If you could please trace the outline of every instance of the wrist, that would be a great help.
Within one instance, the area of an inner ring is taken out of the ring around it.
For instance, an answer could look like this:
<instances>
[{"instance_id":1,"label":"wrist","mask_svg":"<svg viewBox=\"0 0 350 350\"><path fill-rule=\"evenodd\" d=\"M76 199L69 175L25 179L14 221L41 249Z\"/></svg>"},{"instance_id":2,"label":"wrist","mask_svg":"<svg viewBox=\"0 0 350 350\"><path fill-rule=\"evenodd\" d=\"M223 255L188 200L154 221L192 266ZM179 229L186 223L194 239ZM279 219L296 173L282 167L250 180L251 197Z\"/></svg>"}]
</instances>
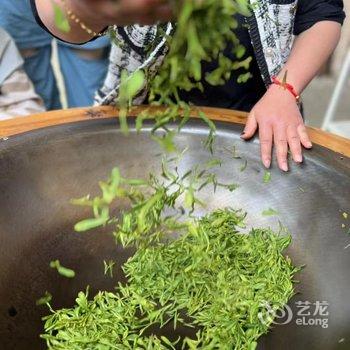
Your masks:
<instances>
[{"instance_id":1,"label":"wrist","mask_svg":"<svg viewBox=\"0 0 350 350\"><path fill-rule=\"evenodd\" d=\"M278 77L274 76L271 78L272 82L270 86L270 88L274 87L284 91L295 99L295 101L298 105L300 102L300 95L294 86L294 85L287 81L287 72L286 72L281 80Z\"/></svg>"},{"instance_id":2,"label":"wrist","mask_svg":"<svg viewBox=\"0 0 350 350\"><path fill-rule=\"evenodd\" d=\"M288 103L292 103L298 106L298 102L294 96L289 91L285 89L281 86L275 84L271 84L269 88L268 89L266 94L275 100L279 103L281 102Z\"/></svg>"},{"instance_id":3,"label":"wrist","mask_svg":"<svg viewBox=\"0 0 350 350\"><path fill-rule=\"evenodd\" d=\"M283 80L286 75L286 82L291 85L292 85L296 92L297 92L300 96L307 85L308 81L304 77L300 77L300 75L298 74L294 74L294 70L285 68L277 75L277 80L283 81Z\"/></svg>"}]
</instances>

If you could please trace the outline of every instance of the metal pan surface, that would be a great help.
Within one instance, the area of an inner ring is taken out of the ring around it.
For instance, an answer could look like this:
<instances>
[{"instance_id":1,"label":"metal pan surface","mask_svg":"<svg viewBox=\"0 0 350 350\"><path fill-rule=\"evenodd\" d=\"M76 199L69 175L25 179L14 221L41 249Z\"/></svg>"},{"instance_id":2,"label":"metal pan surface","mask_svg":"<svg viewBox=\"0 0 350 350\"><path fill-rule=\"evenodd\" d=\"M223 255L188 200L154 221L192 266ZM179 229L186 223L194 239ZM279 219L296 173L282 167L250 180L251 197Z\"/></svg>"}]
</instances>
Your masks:
<instances>
[{"instance_id":1,"label":"metal pan surface","mask_svg":"<svg viewBox=\"0 0 350 350\"><path fill-rule=\"evenodd\" d=\"M71 306L78 292L90 284L92 293L100 289L112 289L116 281L103 276L103 260L112 258L121 264L132 253L116 247L110 234L106 232L93 232L82 235L73 232L73 224L90 214L69 204L70 199L98 193L98 181L107 178L111 169L118 165L125 176L145 178L149 172L158 172L161 160L159 147L149 138L149 127L137 135L132 126L129 138L122 135L115 119L99 119L49 127L28 132L0 141L0 349L31 350L45 348L38 335L42 332L41 318L48 311L35 305L35 301L48 290L54 297L53 307ZM222 158L223 164L217 171L222 182L239 184L239 188L231 193L219 190L215 195L209 190L203 194L208 210L227 206L246 209L248 226L278 226L279 219L292 233L293 241L288 253L296 265L307 265L298 276L300 282L296 287L298 294L291 300L286 317L278 319L274 329L259 341L259 349L285 349L330 350L350 348L350 236L350 219L345 220L343 213L350 213L350 159L319 145L305 155L305 162L302 166L291 165L290 173L282 174L274 164L271 173L271 182L263 183L264 171L260 161L258 140L246 143L240 140L241 125L219 121L214 157ZM175 139L180 148L189 147L181 164L183 171L211 159L210 154L202 147L208 130L200 120L192 120ZM78 276L72 280L63 279L49 267L49 261L59 258L64 265L74 268ZM263 217L261 212L271 207L280 213L275 217ZM233 159L229 151L234 146L241 159ZM244 172L240 171L246 160L248 164ZM117 278L123 279L120 270Z\"/></svg>"}]
</instances>

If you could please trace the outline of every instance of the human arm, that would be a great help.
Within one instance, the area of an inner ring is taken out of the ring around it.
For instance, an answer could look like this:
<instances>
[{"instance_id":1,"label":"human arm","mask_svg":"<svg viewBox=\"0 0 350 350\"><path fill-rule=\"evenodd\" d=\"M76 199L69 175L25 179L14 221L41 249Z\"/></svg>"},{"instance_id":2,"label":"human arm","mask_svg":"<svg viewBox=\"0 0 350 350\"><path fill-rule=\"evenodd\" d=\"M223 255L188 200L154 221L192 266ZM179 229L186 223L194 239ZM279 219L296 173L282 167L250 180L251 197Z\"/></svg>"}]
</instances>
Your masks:
<instances>
[{"instance_id":1,"label":"human arm","mask_svg":"<svg viewBox=\"0 0 350 350\"><path fill-rule=\"evenodd\" d=\"M296 91L300 94L325 63L338 43L341 30L340 26L343 22L345 15L343 11L343 0L298 0L297 10L294 27L294 33L296 37L289 59L279 74L280 81L287 70L287 82L293 85ZM299 164L302 160L302 146L307 148L311 147L300 111L292 94L288 91L276 85L272 85L263 97L252 110L242 138L247 140L254 135L255 131L259 126L259 135L261 142L261 148L262 160L265 166L269 167L271 163L271 151L273 142L276 149L278 164L281 169L288 170L287 155L289 147L293 158Z\"/></svg>"},{"instance_id":2,"label":"human arm","mask_svg":"<svg viewBox=\"0 0 350 350\"><path fill-rule=\"evenodd\" d=\"M36 93L32 83L22 68L20 68L11 73L2 83L0 87L0 120L10 119L11 118L28 115L36 113L44 112L45 108L42 100Z\"/></svg>"},{"instance_id":3,"label":"human arm","mask_svg":"<svg viewBox=\"0 0 350 350\"><path fill-rule=\"evenodd\" d=\"M73 12L85 26L97 33L101 32L107 27L111 25L116 25L123 26L136 23L144 25L148 24L152 24L158 21L168 21L171 17L171 10L169 5L162 0L118 0L114 1L108 0L52 0L65 12L67 8ZM82 29L79 23L69 19L71 30L67 33L60 31L55 24L54 11L52 2L47 0L31 0L33 8L43 25L55 36L65 41L72 43L81 43L86 42L92 39L93 35Z\"/></svg>"},{"instance_id":4,"label":"human arm","mask_svg":"<svg viewBox=\"0 0 350 350\"><path fill-rule=\"evenodd\" d=\"M277 85L271 85L264 96L254 107L249 116L242 138L246 140L252 137L258 128L261 147L261 155L263 164L268 168L270 167L272 158L271 154L273 143L275 146L278 165L283 171L289 171L287 157L289 148L291 152L293 160L298 163L303 162L302 150L302 146L311 149L312 145L308 136L300 110L293 95L288 91ZM298 36L295 41L291 54L286 64L278 76L281 81L286 71L287 73L287 82L293 85L295 89L300 94L314 77L327 60L339 41L340 33L341 29L340 24L330 21L323 21L318 23Z\"/></svg>"}]
</instances>

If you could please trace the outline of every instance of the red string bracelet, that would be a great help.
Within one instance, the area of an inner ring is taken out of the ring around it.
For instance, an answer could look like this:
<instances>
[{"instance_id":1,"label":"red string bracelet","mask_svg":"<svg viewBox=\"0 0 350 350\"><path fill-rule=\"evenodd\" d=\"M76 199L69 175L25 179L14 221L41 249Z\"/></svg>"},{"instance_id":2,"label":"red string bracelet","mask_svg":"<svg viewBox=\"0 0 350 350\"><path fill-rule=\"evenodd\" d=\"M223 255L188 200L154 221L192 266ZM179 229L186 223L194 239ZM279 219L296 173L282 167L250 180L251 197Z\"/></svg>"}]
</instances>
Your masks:
<instances>
[{"instance_id":1,"label":"red string bracelet","mask_svg":"<svg viewBox=\"0 0 350 350\"><path fill-rule=\"evenodd\" d=\"M290 84L286 82L282 82L275 76L274 75L271 79L273 84L280 86L289 91L295 98L298 104L300 101L300 96L296 91L294 87Z\"/></svg>"}]
</instances>

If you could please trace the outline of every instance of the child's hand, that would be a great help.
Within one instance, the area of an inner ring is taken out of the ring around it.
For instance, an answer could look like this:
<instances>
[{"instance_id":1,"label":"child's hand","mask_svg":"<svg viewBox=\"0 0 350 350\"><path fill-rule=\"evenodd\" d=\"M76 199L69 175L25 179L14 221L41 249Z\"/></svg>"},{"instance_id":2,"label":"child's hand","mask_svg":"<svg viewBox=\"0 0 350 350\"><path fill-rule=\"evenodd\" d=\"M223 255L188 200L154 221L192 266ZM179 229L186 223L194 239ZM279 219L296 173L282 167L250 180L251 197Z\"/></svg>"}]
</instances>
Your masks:
<instances>
[{"instance_id":1,"label":"child's hand","mask_svg":"<svg viewBox=\"0 0 350 350\"><path fill-rule=\"evenodd\" d=\"M243 133L241 137L245 140L247 140L254 136L258 127L261 147L261 153L262 161L265 167L270 168L271 162L272 145L276 146L276 153L279 168L284 171L288 171L288 147L290 150L294 161L300 164L303 160L302 151L302 146L309 149L313 147L309 138L300 112L294 96L288 91L277 85L272 85L259 102L255 105L250 114Z\"/></svg>"}]
</instances>

